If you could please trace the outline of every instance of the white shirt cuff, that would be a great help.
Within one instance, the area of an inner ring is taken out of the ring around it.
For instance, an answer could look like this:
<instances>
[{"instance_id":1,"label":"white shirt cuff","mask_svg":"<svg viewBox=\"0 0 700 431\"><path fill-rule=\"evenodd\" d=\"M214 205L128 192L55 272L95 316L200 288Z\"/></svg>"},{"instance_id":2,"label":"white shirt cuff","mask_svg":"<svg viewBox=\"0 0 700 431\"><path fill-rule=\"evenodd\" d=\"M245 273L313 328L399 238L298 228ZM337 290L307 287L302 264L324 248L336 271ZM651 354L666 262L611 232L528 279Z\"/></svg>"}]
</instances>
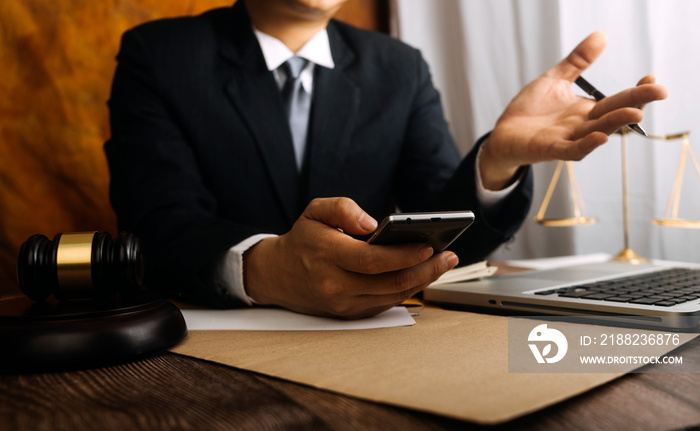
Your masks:
<instances>
[{"instance_id":1,"label":"white shirt cuff","mask_svg":"<svg viewBox=\"0 0 700 431\"><path fill-rule=\"evenodd\" d=\"M215 265L213 274L215 283L226 289L233 298L237 299L250 306L256 303L252 298L248 296L244 286L243 267L243 254L250 248L262 240L267 238L277 236L270 234L256 234L242 241L228 250Z\"/></svg>"}]
</instances>

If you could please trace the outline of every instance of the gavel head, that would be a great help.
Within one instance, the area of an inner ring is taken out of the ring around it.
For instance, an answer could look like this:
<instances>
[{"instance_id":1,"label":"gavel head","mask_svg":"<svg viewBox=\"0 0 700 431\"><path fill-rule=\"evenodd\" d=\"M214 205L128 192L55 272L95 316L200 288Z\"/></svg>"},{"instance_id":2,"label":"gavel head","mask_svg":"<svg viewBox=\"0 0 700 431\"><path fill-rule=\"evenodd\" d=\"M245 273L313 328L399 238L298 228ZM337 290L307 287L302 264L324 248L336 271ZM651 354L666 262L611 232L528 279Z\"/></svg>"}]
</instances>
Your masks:
<instances>
[{"instance_id":1,"label":"gavel head","mask_svg":"<svg viewBox=\"0 0 700 431\"><path fill-rule=\"evenodd\" d=\"M92 232L57 234L52 241L43 235L33 235L22 245L18 257L17 277L22 292L34 301L43 301L53 293L58 300L79 299L110 299L118 292L127 295L140 290L143 278L143 262L138 239L133 234L122 232L114 241L108 233Z\"/></svg>"}]
</instances>

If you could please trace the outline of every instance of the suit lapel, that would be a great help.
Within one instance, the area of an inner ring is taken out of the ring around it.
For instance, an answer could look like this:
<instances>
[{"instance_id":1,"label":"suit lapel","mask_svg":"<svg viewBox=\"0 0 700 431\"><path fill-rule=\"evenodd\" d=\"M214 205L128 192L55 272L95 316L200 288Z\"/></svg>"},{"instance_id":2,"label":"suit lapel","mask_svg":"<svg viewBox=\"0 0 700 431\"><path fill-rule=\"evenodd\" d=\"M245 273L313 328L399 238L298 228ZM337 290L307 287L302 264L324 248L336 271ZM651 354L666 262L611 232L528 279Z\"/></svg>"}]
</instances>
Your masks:
<instances>
[{"instance_id":1,"label":"suit lapel","mask_svg":"<svg viewBox=\"0 0 700 431\"><path fill-rule=\"evenodd\" d=\"M351 142L351 131L353 130L360 104L360 90L358 85L349 78L346 69L354 58L354 53L345 43L332 21L328 27L329 40L335 65L333 70L317 66L314 78L314 93L308 143L310 152L307 158L308 177L303 179L308 182L305 186L309 197L333 195L333 189L341 177L341 170Z\"/></svg>"},{"instance_id":2,"label":"suit lapel","mask_svg":"<svg viewBox=\"0 0 700 431\"><path fill-rule=\"evenodd\" d=\"M233 7L232 33L222 39L221 54L236 65L236 69L227 83L225 89L232 103L245 121L258 146L287 217L291 225L298 217L301 212L301 201L299 187L299 178L295 162L292 141L279 90L272 75L265 66L264 59L252 30L243 2L238 2Z\"/></svg>"},{"instance_id":3,"label":"suit lapel","mask_svg":"<svg viewBox=\"0 0 700 431\"><path fill-rule=\"evenodd\" d=\"M242 1L237 3L232 8L231 30L221 38L221 54L236 66L225 88L232 103L245 121L258 146L290 224L296 220L306 204L307 197L332 196L335 186L342 177L340 173L351 142L351 133L354 127L360 104L360 87L348 77L346 68L354 61L355 53L346 45L332 20L328 27L329 40L335 64L334 70L317 65L314 80L314 92L308 138L309 152L301 186L295 162L292 141L279 90L272 75L267 69Z\"/></svg>"}]
</instances>

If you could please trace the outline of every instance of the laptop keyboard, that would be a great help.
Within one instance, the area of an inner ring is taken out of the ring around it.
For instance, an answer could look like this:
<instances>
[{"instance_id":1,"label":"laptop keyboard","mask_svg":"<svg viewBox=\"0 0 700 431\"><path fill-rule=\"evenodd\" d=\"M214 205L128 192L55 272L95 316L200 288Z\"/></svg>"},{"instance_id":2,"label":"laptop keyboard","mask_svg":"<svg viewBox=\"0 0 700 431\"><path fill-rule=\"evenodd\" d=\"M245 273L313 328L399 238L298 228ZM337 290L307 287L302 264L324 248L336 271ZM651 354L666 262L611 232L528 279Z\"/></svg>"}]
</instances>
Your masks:
<instances>
[{"instance_id":1,"label":"laptop keyboard","mask_svg":"<svg viewBox=\"0 0 700 431\"><path fill-rule=\"evenodd\" d=\"M536 295L552 295L556 294L561 297L652 305L663 307L668 307L694 300L700 298L700 269L678 268L672 268L659 271L626 277L544 291L535 292Z\"/></svg>"}]
</instances>

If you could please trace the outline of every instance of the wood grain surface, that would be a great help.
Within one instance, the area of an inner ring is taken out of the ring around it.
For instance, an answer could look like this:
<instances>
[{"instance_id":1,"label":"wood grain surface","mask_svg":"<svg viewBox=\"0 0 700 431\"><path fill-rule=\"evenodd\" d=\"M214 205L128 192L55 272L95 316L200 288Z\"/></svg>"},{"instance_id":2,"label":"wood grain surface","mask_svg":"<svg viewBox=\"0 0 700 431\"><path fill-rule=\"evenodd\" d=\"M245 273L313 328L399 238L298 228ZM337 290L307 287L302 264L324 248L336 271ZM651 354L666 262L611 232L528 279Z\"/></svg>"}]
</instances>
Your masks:
<instances>
[{"instance_id":1,"label":"wood grain surface","mask_svg":"<svg viewBox=\"0 0 700 431\"><path fill-rule=\"evenodd\" d=\"M17 254L22 243L31 235L41 233L51 238L60 232L103 231L116 235L116 220L108 200L109 175L102 147L109 134L107 102L121 34L130 27L155 18L195 14L211 8L232 5L234 0L20 0L0 1L0 62L2 69L0 83L0 222L0 296L18 292L15 273ZM388 26L388 0L349 0L336 17L365 28L385 30Z\"/></svg>"},{"instance_id":2,"label":"wood grain surface","mask_svg":"<svg viewBox=\"0 0 700 431\"><path fill-rule=\"evenodd\" d=\"M700 423L700 373L673 374L667 373L632 374L547 409L499 426L485 427L419 412L373 403L192 358L167 353L134 363L82 371L29 375L0 375L0 431L13 430L259 430L298 429L315 430L493 430L520 429L525 430L600 430L619 429L650 430L679 429ZM700 342L696 339L677 351L684 359L700 366Z\"/></svg>"}]
</instances>

